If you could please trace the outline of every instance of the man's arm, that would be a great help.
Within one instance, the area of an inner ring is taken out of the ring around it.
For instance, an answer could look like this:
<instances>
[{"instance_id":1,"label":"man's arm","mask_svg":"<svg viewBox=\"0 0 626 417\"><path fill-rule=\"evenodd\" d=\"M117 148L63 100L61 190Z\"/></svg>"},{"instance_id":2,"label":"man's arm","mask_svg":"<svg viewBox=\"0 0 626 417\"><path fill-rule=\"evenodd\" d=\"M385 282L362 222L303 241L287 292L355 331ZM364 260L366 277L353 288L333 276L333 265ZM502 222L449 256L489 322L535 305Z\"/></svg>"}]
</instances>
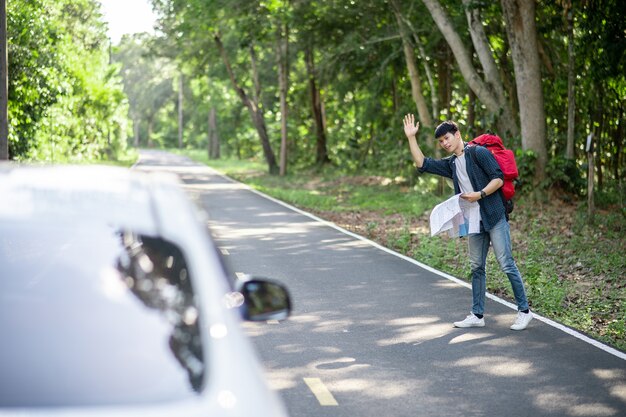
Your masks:
<instances>
[{"instance_id":1,"label":"man's arm","mask_svg":"<svg viewBox=\"0 0 626 417\"><path fill-rule=\"evenodd\" d=\"M503 180L499 178L493 178L482 190L486 196L490 195L497 191L503 184ZM481 199L481 195L480 191L474 192L461 194L460 197L470 202L474 202Z\"/></svg>"},{"instance_id":2,"label":"man's arm","mask_svg":"<svg viewBox=\"0 0 626 417\"><path fill-rule=\"evenodd\" d=\"M411 154L417 168L421 168L424 163L424 156L418 144L417 145L416 135L419 129L419 122L415 123L413 114L407 114L404 118L404 132L408 139Z\"/></svg>"},{"instance_id":3,"label":"man's arm","mask_svg":"<svg viewBox=\"0 0 626 417\"><path fill-rule=\"evenodd\" d=\"M415 122L413 114L407 114L404 118L404 132L408 139L411 154L416 166L420 172L428 172L432 174L443 176L449 178L453 178L451 166L446 160L435 160L425 157L417 143L416 135L419 129L419 122Z\"/></svg>"}]
</instances>

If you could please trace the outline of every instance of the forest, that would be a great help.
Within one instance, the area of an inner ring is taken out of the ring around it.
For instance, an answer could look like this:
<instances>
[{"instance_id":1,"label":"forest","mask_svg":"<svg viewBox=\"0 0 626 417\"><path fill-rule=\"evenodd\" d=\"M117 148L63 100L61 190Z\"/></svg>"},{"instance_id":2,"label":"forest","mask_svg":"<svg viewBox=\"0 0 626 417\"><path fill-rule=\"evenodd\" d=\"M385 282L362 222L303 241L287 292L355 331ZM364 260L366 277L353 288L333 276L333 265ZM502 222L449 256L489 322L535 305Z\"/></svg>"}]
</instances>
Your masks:
<instances>
[{"instance_id":1,"label":"forest","mask_svg":"<svg viewBox=\"0 0 626 417\"><path fill-rule=\"evenodd\" d=\"M621 195L625 166L624 130L625 76L625 9L619 0L502 1L456 0L373 0L365 2L330 0L151 0L158 17L155 33L125 36L118 45L111 45L97 0L16 0L8 3L9 111L9 159L48 161L110 159L132 147L205 148L211 157L262 158L272 175L327 165L346 172L370 171L412 176L412 166L402 134L401 119L405 113L415 113L422 126L420 141L427 151L437 155L432 130L441 120L457 120L467 140L487 130L499 134L517 154L523 189L555 188L580 196L587 192L588 158L586 141L592 135L595 182L599 190Z\"/></svg>"},{"instance_id":2,"label":"forest","mask_svg":"<svg viewBox=\"0 0 626 417\"><path fill-rule=\"evenodd\" d=\"M162 148L200 154L213 166L234 161L261 166L265 176L241 176L282 199L296 194L303 207L442 270L460 276L466 274L453 257L463 249L446 250L453 242L430 241L417 233L426 205L451 192L443 182L426 181L416 173L402 128L402 116L412 112L421 125L418 140L426 155L444 156L435 145L434 129L441 121L456 120L466 141L486 131L498 134L515 153L520 175L517 187L521 205L515 210L515 241L537 310L625 349L626 340L623 244L626 207L624 203L626 164L624 107L626 103L626 10L622 0L262 0L149 0L158 18L153 32L125 36L113 45L98 0L12 0L6 3L8 94L8 134L0 133L0 158L18 162L131 164L138 148ZM358 211L346 195L346 183L358 191L374 211ZM391 197L372 178L398 184ZM306 180L329 173L333 180L318 181L314 191ZM594 204L606 221L592 222ZM499 295L503 284L488 289Z\"/></svg>"}]
</instances>

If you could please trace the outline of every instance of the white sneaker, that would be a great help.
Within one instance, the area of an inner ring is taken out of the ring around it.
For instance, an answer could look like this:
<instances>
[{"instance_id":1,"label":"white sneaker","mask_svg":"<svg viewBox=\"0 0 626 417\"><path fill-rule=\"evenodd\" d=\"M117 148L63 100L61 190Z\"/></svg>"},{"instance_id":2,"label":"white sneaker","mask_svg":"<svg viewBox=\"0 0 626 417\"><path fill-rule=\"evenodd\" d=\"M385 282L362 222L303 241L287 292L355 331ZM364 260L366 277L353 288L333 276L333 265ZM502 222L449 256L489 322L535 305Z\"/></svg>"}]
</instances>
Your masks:
<instances>
[{"instance_id":1,"label":"white sneaker","mask_svg":"<svg viewBox=\"0 0 626 417\"><path fill-rule=\"evenodd\" d=\"M479 318L472 313L469 314L464 320L460 321L454 322L454 326L459 328L480 327L484 327L485 323L484 318Z\"/></svg>"},{"instance_id":2,"label":"white sneaker","mask_svg":"<svg viewBox=\"0 0 626 417\"><path fill-rule=\"evenodd\" d=\"M524 330L528 325L533 318L532 312L524 313L518 310L518 314L514 324L509 328L512 330Z\"/></svg>"}]
</instances>

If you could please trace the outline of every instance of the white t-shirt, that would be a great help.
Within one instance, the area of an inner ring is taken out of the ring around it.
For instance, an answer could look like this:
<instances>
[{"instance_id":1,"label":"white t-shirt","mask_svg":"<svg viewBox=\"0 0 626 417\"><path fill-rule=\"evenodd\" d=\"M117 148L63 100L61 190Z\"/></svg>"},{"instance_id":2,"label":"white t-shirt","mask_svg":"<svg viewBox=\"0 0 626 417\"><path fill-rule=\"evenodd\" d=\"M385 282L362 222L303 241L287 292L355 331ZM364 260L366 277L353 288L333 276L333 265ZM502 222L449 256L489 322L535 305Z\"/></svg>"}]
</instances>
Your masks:
<instances>
[{"instance_id":1,"label":"white t-shirt","mask_svg":"<svg viewBox=\"0 0 626 417\"><path fill-rule=\"evenodd\" d=\"M469 228L469 233L478 233L479 222L481 221L479 206L478 202L471 203L461 199L460 202L463 213L466 223L466 231L461 233L463 236ZM462 156L456 158L455 164L459 186L461 193L467 193L474 192L474 190L467 172L465 154L460 155Z\"/></svg>"},{"instance_id":2,"label":"white t-shirt","mask_svg":"<svg viewBox=\"0 0 626 417\"><path fill-rule=\"evenodd\" d=\"M457 176L461 193L467 193L474 192L471 182L468 175L466 165L465 154L460 155L462 156L457 157L455 163Z\"/></svg>"}]
</instances>

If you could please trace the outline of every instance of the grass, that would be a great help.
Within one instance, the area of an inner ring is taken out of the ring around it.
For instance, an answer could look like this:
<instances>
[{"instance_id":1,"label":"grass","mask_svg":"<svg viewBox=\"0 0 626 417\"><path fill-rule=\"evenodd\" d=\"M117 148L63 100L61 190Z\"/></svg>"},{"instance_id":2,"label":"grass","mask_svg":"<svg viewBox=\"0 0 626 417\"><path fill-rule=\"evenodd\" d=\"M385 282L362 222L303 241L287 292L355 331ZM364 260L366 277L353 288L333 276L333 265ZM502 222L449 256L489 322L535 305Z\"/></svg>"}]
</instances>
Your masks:
<instances>
[{"instance_id":1,"label":"grass","mask_svg":"<svg viewBox=\"0 0 626 417\"><path fill-rule=\"evenodd\" d=\"M532 310L569 326L618 349L626 352L626 263L624 253L626 246L626 218L618 206L598 211L595 225L587 225L584 204L576 205L553 199L541 203L520 197L511 218L512 242L516 261L524 278ZM439 197L429 193L421 193L430 177L420 177L416 187L408 187L404 182L378 176L344 176L330 172L319 174L312 172L282 177L266 175L266 166L259 162L228 160L209 161L193 153L186 153L191 157L212 167L267 194L313 213L392 249L449 274L470 281L467 240L428 235L428 213L433 206L447 197ZM487 291L513 301L510 285L491 252L487 261L488 276Z\"/></svg>"},{"instance_id":2,"label":"grass","mask_svg":"<svg viewBox=\"0 0 626 417\"><path fill-rule=\"evenodd\" d=\"M123 167L130 167L135 164L138 159L138 155L139 155L137 150L133 148L129 148L122 154L118 155L116 159L106 160L101 161L102 164L118 166Z\"/></svg>"},{"instance_id":3,"label":"grass","mask_svg":"<svg viewBox=\"0 0 626 417\"><path fill-rule=\"evenodd\" d=\"M218 159L209 160L207 151L202 149L185 149L171 148L166 151L173 153L187 156L196 161L210 166L215 169L224 173L229 173L226 175L253 175L260 174L267 170L267 166L264 161L246 160Z\"/></svg>"}]
</instances>

